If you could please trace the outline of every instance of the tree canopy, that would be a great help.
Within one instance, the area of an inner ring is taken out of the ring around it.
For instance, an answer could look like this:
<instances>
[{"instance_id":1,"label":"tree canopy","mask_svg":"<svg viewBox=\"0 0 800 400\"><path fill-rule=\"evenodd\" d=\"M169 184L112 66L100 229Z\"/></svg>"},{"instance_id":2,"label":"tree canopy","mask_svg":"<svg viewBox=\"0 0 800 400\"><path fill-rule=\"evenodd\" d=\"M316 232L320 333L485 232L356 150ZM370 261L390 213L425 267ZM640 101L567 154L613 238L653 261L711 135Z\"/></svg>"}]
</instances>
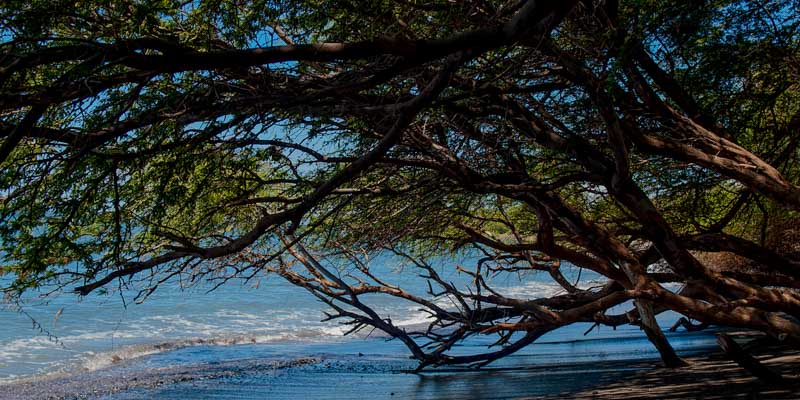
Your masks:
<instances>
[{"instance_id":1,"label":"tree canopy","mask_svg":"<svg viewBox=\"0 0 800 400\"><path fill-rule=\"evenodd\" d=\"M787 245L800 209L798 150L800 133L800 5L795 1L520 0L432 1L137 0L5 1L0 7L0 255L9 299L31 290L90 292L125 285L140 287L144 296L172 277L219 282L276 273L331 305L331 318L344 318L356 329L371 325L403 341L422 366L489 362L524 347L548 331L580 321L605 325L640 324L668 365L681 365L653 316L670 309L705 324L752 328L786 340L800 340L800 251ZM487 284L486 274L512 274L522 271L543 271L564 288L561 294L531 300L514 297ZM433 316L429 328L409 333L372 309L362 297L377 293L416 303ZM407 261L430 282L427 296L390 284L371 270L365 258L388 253ZM475 278L469 291L442 280L429 260L462 251L476 253L475 265L451 266ZM452 346L474 334L497 334L502 347L482 354L449 356ZM600 287L582 288L561 273L566 264L593 271L607 279ZM444 295L458 299L458 309L444 309L433 300ZM607 311L632 299L635 308L624 315ZM683 284L678 292L665 288L669 281Z\"/></svg>"}]
</instances>

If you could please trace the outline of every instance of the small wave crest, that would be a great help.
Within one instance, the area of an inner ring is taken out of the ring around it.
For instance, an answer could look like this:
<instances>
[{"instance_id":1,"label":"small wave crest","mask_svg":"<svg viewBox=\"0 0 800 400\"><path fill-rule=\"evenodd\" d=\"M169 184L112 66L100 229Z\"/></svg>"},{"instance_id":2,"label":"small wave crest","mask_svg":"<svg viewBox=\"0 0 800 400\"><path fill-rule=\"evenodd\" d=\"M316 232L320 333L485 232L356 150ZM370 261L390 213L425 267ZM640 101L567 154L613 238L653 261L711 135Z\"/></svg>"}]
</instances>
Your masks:
<instances>
[{"instance_id":1,"label":"small wave crest","mask_svg":"<svg viewBox=\"0 0 800 400\"><path fill-rule=\"evenodd\" d=\"M299 334L248 334L211 337L200 337L165 341L153 343L130 345L111 351L87 354L78 364L80 372L89 372L105 368L114 365L152 355L179 350L184 348L198 346L228 346L248 344L265 344L297 339L304 336L314 336L308 332L299 332Z\"/></svg>"}]
</instances>

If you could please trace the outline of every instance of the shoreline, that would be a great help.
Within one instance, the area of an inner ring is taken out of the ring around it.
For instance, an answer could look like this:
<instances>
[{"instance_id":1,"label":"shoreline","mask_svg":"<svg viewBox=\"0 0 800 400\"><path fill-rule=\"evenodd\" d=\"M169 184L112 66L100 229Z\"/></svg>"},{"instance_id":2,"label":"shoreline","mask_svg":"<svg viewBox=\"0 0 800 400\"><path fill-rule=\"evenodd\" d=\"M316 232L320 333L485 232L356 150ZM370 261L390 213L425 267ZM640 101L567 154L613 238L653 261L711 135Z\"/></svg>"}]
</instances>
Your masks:
<instances>
[{"instance_id":1,"label":"shoreline","mask_svg":"<svg viewBox=\"0 0 800 400\"><path fill-rule=\"evenodd\" d=\"M152 389L171 384L196 380L212 380L235 376L244 373L272 373L282 369L296 367L320 361L318 359L310 357L291 360L252 360L246 363L239 360L214 364L204 364L187 367L168 367L144 369L135 372L122 366L111 375L116 379L108 379L110 369L75 375L59 376L46 376L39 379L4 384L0 384L0 399L45 399L100 398L131 390Z\"/></svg>"},{"instance_id":2,"label":"shoreline","mask_svg":"<svg viewBox=\"0 0 800 400\"><path fill-rule=\"evenodd\" d=\"M714 399L743 398L793 399L800 395L800 377L796 372L800 366L800 351L783 350L770 354L763 354L758 357L767 365L782 372L787 379L788 385L777 386L762 383L718 352L686 358L691 366L675 369L659 367L659 360L607 361L561 365L466 370L454 368L427 371L415 374L392 368L397 366L396 360L366 359L358 362L348 359L310 357L290 360L238 360L184 367L151 368L136 372L120 371L110 380L106 371L79 377L45 379L33 382L0 385L0 399L85 399L136 400L150 398L176 399L191 395L207 398L220 397L242 399L268 398L283 399L324 395L328 398L349 398L363 396L371 398L416 398L461 398L576 399L680 399L691 398ZM407 381L418 381L409 394L403 391ZM320 382L317 388L309 386L308 382ZM332 377L338 384L334 386L327 385ZM581 387L568 385L579 382Z\"/></svg>"},{"instance_id":3,"label":"shoreline","mask_svg":"<svg viewBox=\"0 0 800 400\"><path fill-rule=\"evenodd\" d=\"M511 364L485 367L479 370L451 367L427 370L419 373L412 372L417 363L407 357L368 355L360 353L343 354L340 344L339 351L333 354L302 357L259 359L243 359L158 367L143 367L138 359L120 363L108 368L66 376L46 376L18 382L0 384L0 399L92 399L127 400L157 398L180 399L208 393L208 397L216 397L211 391L224 392L220 397L250 399L267 397L275 399L307 398L349 398L361 396L372 398L456 398L472 398L476 390L491 389L480 397L493 397L493 387L502 387L509 390L503 397L518 397L513 393L544 395L560 387L613 382L622 377L652 366L656 360L643 359L569 363L545 365L522 365L529 357L521 356ZM325 389L321 393L307 382L327 382L316 387ZM543 384L533 387L524 382L537 379ZM362 387L363 380L371 381L370 387ZM298 394L298 390L310 390L310 393ZM554 378L558 383L543 382ZM351 351L359 348L343 346Z\"/></svg>"},{"instance_id":4,"label":"shoreline","mask_svg":"<svg viewBox=\"0 0 800 400\"><path fill-rule=\"evenodd\" d=\"M603 359L589 361L542 363L537 353L515 355L479 370L472 370L459 367L444 367L411 374L417 363L384 343L379 348L376 341L354 341L296 347L276 345L247 345L226 347L198 346L121 362L107 368L63 376L46 376L18 382L0 384L0 399L74 399L138 400L151 398L178 399L190 397L245 399L340 398L407 398L430 399L439 398L616 399L621 397L646 399L679 398L797 398L800 393L800 378L795 373L800 367L800 351L783 348L766 348L753 354L768 365L781 371L790 383L786 388L761 384L717 350L709 347L703 352L683 352L691 366L677 369L659 368L660 360L651 358ZM748 335L739 333L738 339L746 339Z\"/></svg>"},{"instance_id":5,"label":"shoreline","mask_svg":"<svg viewBox=\"0 0 800 400\"><path fill-rule=\"evenodd\" d=\"M185 367L152 368L135 373L121 372L113 381L103 372L77 379L61 378L0 386L0 399L85 399L136 400L150 398L175 399L190 397L248 399L267 397L273 399L303 398L323 395L327 398L416 398L420 399L447 398L458 399L477 398L554 399L683 399L690 398L713 399L743 398L752 399L792 399L800 396L800 350L781 349L757 356L767 365L783 373L789 383L779 386L762 383L718 352L685 358L691 366L675 369L662 368L658 360L612 361L558 365L467 370L454 368L427 371L415 374L395 369L398 360L361 359L357 357L348 359L311 357L291 360L239 360ZM564 386L578 382L582 387ZM407 385L407 381L417 381L415 385ZM338 382L335 386L328 385L331 381Z\"/></svg>"}]
</instances>

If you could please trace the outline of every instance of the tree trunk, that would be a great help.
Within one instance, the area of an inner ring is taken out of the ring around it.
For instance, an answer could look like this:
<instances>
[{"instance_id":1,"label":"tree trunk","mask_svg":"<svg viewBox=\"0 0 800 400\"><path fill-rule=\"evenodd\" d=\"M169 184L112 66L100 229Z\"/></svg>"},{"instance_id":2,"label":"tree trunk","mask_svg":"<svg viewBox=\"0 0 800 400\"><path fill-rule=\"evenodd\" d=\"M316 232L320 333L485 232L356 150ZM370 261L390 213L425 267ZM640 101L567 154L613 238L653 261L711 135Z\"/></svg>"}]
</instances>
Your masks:
<instances>
[{"instance_id":1,"label":"tree trunk","mask_svg":"<svg viewBox=\"0 0 800 400\"><path fill-rule=\"evenodd\" d=\"M683 359L679 357L658 325L654 314L652 302L649 300L637 299L635 303L641 319L641 326L644 330L648 338L658 351L665 366L669 368L676 368L688 365Z\"/></svg>"},{"instance_id":2,"label":"tree trunk","mask_svg":"<svg viewBox=\"0 0 800 400\"><path fill-rule=\"evenodd\" d=\"M720 346L731 359L754 376L764 381L771 383L781 383L785 381L782 376L761 363L735 342L734 340L724 333L719 333L717 341Z\"/></svg>"}]
</instances>

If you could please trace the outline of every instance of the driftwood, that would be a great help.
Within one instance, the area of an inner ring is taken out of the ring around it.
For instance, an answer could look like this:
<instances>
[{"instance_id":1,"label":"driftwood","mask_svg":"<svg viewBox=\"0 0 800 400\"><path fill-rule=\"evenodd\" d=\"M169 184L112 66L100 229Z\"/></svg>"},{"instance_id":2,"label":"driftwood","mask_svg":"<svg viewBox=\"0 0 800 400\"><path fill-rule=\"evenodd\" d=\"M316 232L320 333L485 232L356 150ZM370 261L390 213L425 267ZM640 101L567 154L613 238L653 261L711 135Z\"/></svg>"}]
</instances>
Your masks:
<instances>
[{"instance_id":1,"label":"driftwood","mask_svg":"<svg viewBox=\"0 0 800 400\"><path fill-rule=\"evenodd\" d=\"M773 383L781 383L785 382L784 378L778 373L763 364L755 358L738 344L729 336L720 332L717 336L718 343L728 356L740 366L749 372L754 376L766 382Z\"/></svg>"}]
</instances>

